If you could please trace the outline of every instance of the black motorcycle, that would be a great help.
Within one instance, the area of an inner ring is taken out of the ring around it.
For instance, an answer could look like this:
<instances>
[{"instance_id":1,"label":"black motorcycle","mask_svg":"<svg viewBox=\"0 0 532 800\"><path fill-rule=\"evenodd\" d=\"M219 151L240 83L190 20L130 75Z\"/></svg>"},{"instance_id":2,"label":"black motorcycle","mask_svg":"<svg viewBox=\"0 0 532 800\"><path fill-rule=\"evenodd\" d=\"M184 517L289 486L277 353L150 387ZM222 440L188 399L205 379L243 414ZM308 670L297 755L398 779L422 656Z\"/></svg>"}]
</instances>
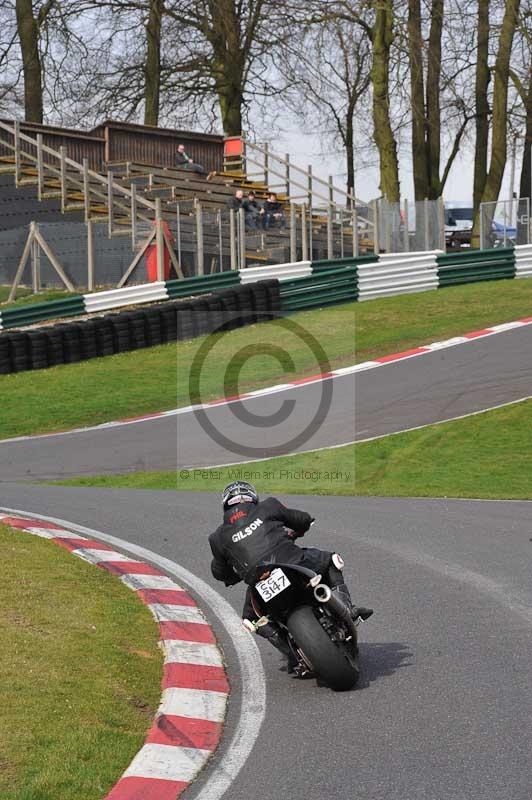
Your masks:
<instances>
[{"instance_id":1,"label":"black motorcycle","mask_svg":"<svg viewBox=\"0 0 532 800\"><path fill-rule=\"evenodd\" d=\"M255 628L265 624L271 619L276 621L282 629L294 658L295 667L294 672L302 677L312 675L336 691L348 690L356 686L360 673L358 659L357 632L358 621L353 620L349 610L331 591L330 587L322 582L322 576L307 568L292 564L263 564L258 565L253 593L253 603L263 615L255 624Z\"/></svg>"}]
</instances>

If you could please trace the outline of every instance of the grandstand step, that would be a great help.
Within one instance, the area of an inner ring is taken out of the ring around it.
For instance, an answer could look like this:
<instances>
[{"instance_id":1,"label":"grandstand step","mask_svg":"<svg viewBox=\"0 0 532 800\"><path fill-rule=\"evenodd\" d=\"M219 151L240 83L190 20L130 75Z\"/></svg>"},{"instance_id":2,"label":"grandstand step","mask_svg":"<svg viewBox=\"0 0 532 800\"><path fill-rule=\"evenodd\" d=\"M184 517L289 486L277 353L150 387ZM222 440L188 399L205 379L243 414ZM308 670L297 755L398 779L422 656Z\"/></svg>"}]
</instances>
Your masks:
<instances>
[{"instance_id":1,"label":"grandstand step","mask_svg":"<svg viewBox=\"0 0 532 800\"><path fill-rule=\"evenodd\" d=\"M62 193L60 192L62 191L44 191L41 196L43 200L46 199L56 199L61 198Z\"/></svg>"},{"instance_id":2,"label":"grandstand step","mask_svg":"<svg viewBox=\"0 0 532 800\"><path fill-rule=\"evenodd\" d=\"M18 186L34 185L38 185L38 179L33 177L22 177L24 178L20 178L18 182Z\"/></svg>"},{"instance_id":3,"label":"grandstand step","mask_svg":"<svg viewBox=\"0 0 532 800\"><path fill-rule=\"evenodd\" d=\"M65 212L76 211L83 210L85 206L84 207L84 203L72 203L65 205Z\"/></svg>"},{"instance_id":4,"label":"grandstand step","mask_svg":"<svg viewBox=\"0 0 532 800\"><path fill-rule=\"evenodd\" d=\"M121 229L113 228L112 235L114 237L131 237L132 233L131 229Z\"/></svg>"}]
</instances>

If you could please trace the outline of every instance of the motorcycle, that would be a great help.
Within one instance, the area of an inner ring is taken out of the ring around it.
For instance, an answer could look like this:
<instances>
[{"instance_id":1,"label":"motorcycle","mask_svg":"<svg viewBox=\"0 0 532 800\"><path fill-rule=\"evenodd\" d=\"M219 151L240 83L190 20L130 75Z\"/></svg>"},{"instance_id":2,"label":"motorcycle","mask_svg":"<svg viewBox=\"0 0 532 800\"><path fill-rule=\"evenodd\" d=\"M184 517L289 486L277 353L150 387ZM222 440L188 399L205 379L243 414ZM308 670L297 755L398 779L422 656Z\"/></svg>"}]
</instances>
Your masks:
<instances>
[{"instance_id":1,"label":"motorcycle","mask_svg":"<svg viewBox=\"0 0 532 800\"><path fill-rule=\"evenodd\" d=\"M322 580L322 576L305 567L292 564L276 564L261 563L257 568L252 596L255 609L263 615L254 623L247 621L255 630L273 620L280 626L284 633L295 663L294 672L301 677L315 677L336 691L344 691L355 687L360 675L357 630L360 619L353 621L350 611Z\"/></svg>"}]
</instances>

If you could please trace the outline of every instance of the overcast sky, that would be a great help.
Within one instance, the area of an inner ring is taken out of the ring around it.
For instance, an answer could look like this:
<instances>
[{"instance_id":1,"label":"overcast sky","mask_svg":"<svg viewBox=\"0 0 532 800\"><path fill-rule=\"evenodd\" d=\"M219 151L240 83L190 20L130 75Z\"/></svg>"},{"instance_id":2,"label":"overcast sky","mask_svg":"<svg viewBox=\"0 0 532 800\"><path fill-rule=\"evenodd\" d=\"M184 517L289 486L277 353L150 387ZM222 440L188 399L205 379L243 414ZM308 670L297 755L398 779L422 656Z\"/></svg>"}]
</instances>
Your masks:
<instances>
[{"instance_id":1,"label":"overcast sky","mask_svg":"<svg viewBox=\"0 0 532 800\"><path fill-rule=\"evenodd\" d=\"M342 154L323 153L323 145L315 134L305 134L294 127L283 132L271 149L278 153L290 153L291 159L299 166L304 167L311 163L316 174L326 179L329 175L333 175L335 185L345 186L346 175L344 161ZM471 147L466 147L456 158L447 181L444 194L446 202L453 201L471 202L473 182L473 155ZM378 187L379 175L376 165L365 166L359 163L356 167L356 194L359 199L368 201L380 195ZM413 187L411 157L406 151L400 158L401 195L409 200L413 200ZM509 158L503 183L500 199L508 199L510 190L510 160ZM516 165L514 191L518 192L521 166L521 155L518 148Z\"/></svg>"}]
</instances>

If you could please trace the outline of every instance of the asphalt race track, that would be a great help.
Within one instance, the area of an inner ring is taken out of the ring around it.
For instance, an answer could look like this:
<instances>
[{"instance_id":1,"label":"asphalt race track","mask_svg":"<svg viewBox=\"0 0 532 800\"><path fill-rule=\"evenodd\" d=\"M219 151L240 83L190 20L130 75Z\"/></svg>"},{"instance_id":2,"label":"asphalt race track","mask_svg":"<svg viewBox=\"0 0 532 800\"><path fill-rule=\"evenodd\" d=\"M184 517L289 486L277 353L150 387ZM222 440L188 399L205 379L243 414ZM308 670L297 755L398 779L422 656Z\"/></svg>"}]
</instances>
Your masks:
<instances>
[{"instance_id":1,"label":"asphalt race track","mask_svg":"<svg viewBox=\"0 0 532 800\"><path fill-rule=\"evenodd\" d=\"M347 563L346 574L358 600L374 604L377 614L361 631L364 678L360 690L338 695L311 682L298 682L279 670L279 657L265 642L259 642L267 676L267 715L250 758L226 796L234 800L248 800L253 797L334 800L530 800L532 793L532 751L530 747L530 721L532 717L532 591L530 576L531 543L530 503L392 499L290 497L285 502L306 508L319 519L307 543L339 549ZM3 484L2 504L57 516L128 539L175 560L211 583L206 535L219 521L219 497L156 492L105 490ZM234 696L223 742L229 742L235 723L234 709L238 707L239 677L231 644L217 628L226 654ZM223 744L201 778L183 797L194 798L212 775L224 753ZM217 586L239 611L243 594L242 587L225 588Z\"/></svg>"},{"instance_id":2,"label":"asphalt race track","mask_svg":"<svg viewBox=\"0 0 532 800\"><path fill-rule=\"evenodd\" d=\"M260 797L270 800L529 800L532 795L532 749L529 742L532 713L532 591L531 572L532 540L531 503L517 502L321 497L284 498L288 505L305 508L318 519L306 543L340 551L347 563L346 574L356 601L375 606L375 617L361 630L363 678L358 690L338 695L312 681L298 682L279 670L279 655L263 641L259 641L267 677L267 715L250 758L225 797L238 800ZM205 494L35 486L17 479L208 464L240 460L244 457L210 441L191 413L147 422L68 435L0 444L0 505L55 517L95 528L140 545L178 562L215 587L240 611L243 587L224 588L210 577L207 535L219 522L219 497ZM331 409L324 423L299 449L337 444L453 417L532 395L532 328L524 328L335 380ZM215 619L210 619L224 647L233 694L223 743L198 781L183 796L189 800L196 798L217 770L237 723L240 680L234 646ZM313 384L246 402L245 408L266 415L292 397L297 403L297 419L304 427L312 417L322 386ZM245 423L235 418L231 405L212 408L208 416L225 434L240 439ZM256 443L281 444L293 432L294 417L273 432L255 431Z\"/></svg>"},{"instance_id":3,"label":"asphalt race track","mask_svg":"<svg viewBox=\"0 0 532 800\"><path fill-rule=\"evenodd\" d=\"M532 325L406 360L324 382L304 385L276 394L249 399L242 403L216 406L204 412L214 428L237 445L233 448L213 441L192 412L129 425L31 440L0 443L0 480L19 480L223 464L346 443L455 417L532 395ZM272 429L237 418L235 412L243 408L256 417L273 415L290 400L294 402L294 411ZM322 424L313 429L310 424L318 411L325 383L333 385L330 410ZM289 444L295 432L308 432L296 446ZM242 453L242 443L254 449L252 454Z\"/></svg>"}]
</instances>

